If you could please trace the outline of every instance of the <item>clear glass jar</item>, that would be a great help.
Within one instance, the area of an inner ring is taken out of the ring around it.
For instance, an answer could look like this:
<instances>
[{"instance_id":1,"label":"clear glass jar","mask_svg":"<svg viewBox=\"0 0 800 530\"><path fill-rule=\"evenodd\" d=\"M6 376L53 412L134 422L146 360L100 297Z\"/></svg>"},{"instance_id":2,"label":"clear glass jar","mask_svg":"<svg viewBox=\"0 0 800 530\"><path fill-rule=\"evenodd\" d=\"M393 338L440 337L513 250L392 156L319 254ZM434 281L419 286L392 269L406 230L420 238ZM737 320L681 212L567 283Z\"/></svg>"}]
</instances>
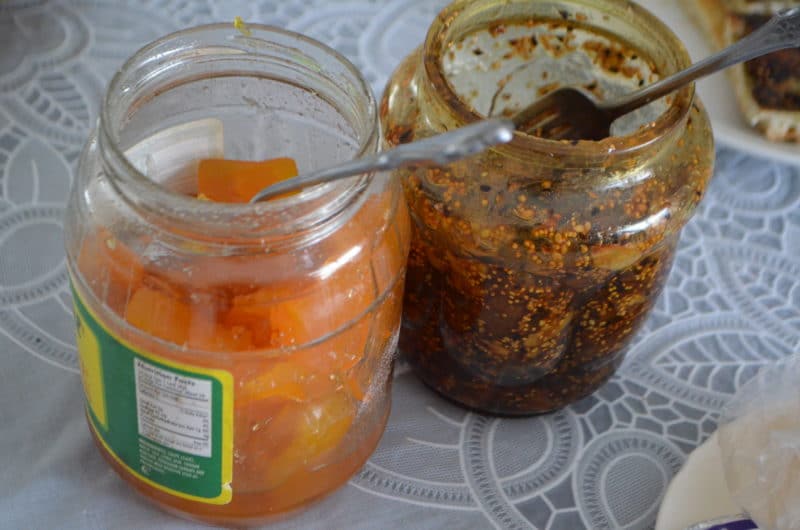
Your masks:
<instances>
[{"instance_id":1,"label":"clear glass jar","mask_svg":"<svg viewBox=\"0 0 800 530\"><path fill-rule=\"evenodd\" d=\"M712 172L714 149L708 117L694 95L694 86L688 86L615 125L614 136L600 141L556 141L518 132L511 143L444 168L399 170L413 222L400 350L427 384L455 401L484 412L526 415L554 410L590 394L608 379L621 362L624 348L658 297L671 266L680 232L703 195ZM406 58L393 75L381 101L381 119L387 146L419 139L478 120L494 104L498 112L507 114L560 85L581 84L601 97L630 90L691 64L683 45L660 21L638 6L623 0L566 0L555 3L544 0L458 0L437 16L423 46Z\"/></svg>"},{"instance_id":2,"label":"clear glass jar","mask_svg":"<svg viewBox=\"0 0 800 530\"><path fill-rule=\"evenodd\" d=\"M292 156L302 172L377 151L379 132L376 104L367 85L352 65L330 48L289 31L254 25L241 32L221 23L171 34L138 51L110 82L97 129L87 144L69 200L65 230L68 264L75 296L78 343L91 432L111 466L137 490L171 512L218 524L257 524L308 504L344 483L367 459L381 436L389 412L392 357L396 348L410 228L399 182L384 173L363 175L256 205L214 203L196 199L196 161L207 156L254 160Z\"/></svg>"}]
</instances>

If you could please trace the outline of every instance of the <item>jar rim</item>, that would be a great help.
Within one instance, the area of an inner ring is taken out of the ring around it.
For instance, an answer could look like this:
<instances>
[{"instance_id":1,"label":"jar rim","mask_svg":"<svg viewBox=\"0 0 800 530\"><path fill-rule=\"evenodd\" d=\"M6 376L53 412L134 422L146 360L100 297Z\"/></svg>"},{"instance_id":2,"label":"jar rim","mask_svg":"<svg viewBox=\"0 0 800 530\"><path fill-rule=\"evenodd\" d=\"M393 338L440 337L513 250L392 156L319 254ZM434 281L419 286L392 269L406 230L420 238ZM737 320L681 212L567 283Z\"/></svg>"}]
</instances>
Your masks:
<instances>
[{"instance_id":1,"label":"jar rim","mask_svg":"<svg viewBox=\"0 0 800 530\"><path fill-rule=\"evenodd\" d=\"M573 141L547 139L515 130L511 143L492 148L497 151L513 153L523 158L532 154L565 160L603 160L617 156L631 156L667 136L678 127L687 116L694 100L695 84L691 83L672 93L674 97L668 108L650 123L626 135L612 136L599 141L587 140ZM463 22L479 14L483 6L471 0L455 0L440 12L429 29L424 42L423 63L424 72L433 87L433 93L459 123L466 124L485 119L483 115L479 114L454 91L444 72L441 59L446 51L446 46L454 42L450 34L455 24ZM626 9L634 17L646 22L648 28L668 42L677 62L676 72L691 65L691 59L684 45L671 29L644 7L626 0L603 0L603 3ZM597 2L593 0L564 0L558 5L574 5L579 7L596 6ZM531 4L531 0L504 0L504 4ZM675 72L668 71L661 74L669 75ZM606 32L613 37L614 33Z\"/></svg>"},{"instance_id":2,"label":"jar rim","mask_svg":"<svg viewBox=\"0 0 800 530\"><path fill-rule=\"evenodd\" d=\"M298 65L310 68L301 61L314 59L293 44L301 45L324 57L332 59L338 67L343 67L358 93L349 95L363 100L364 116L367 132L359 141L353 158L363 157L376 146L380 128L376 101L371 88L361 73L344 55L327 45L300 33L265 24L248 23L245 32L230 23L212 23L181 30L163 36L137 50L117 71L110 82L103 101L98 124L97 139L104 161L112 166L116 178L109 179L115 190L124 196L130 194L120 190L120 184L135 193L145 193L152 202L163 206L151 210L147 204L135 205L158 214L167 214L174 209L191 213L204 221L217 217L226 219L225 226L230 226L230 220L241 217L254 218L275 214L292 207L315 201L319 201L331 206L329 213L333 216L357 201L374 177L374 174L365 174L349 179L309 187L295 194L256 203L223 203L201 200L172 191L156 182L137 169L120 146L112 109L119 95L133 91L135 87L129 78L139 68L151 62L168 61L171 56L217 45L203 42L203 37L222 31L229 32L224 54L236 53L259 55L259 50L292 52ZM249 235L260 239L277 234L284 234L300 227L274 227ZM149 82L168 67L164 64L161 70L157 69L143 83Z\"/></svg>"}]
</instances>

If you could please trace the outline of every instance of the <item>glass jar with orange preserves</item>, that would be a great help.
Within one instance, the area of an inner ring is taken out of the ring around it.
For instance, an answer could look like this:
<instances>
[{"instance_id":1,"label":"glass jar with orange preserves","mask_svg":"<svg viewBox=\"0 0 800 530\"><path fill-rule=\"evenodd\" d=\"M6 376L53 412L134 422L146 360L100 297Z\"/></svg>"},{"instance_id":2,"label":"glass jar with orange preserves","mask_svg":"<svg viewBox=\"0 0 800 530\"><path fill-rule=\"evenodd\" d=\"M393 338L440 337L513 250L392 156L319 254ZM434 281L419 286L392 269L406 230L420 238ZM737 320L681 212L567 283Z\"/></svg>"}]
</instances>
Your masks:
<instances>
[{"instance_id":1,"label":"glass jar with orange preserves","mask_svg":"<svg viewBox=\"0 0 800 530\"><path fill-rule=\"evenodd\" d=\"M376 106L370 90L353 66L331 49L299 35L272 28L211 25L172 34L142 49L123 66L108 88L97 129L87 144L70 198L66 223L66 246L74 296L81 369L91 433L112 467L141 493L171 512L218 524L257 524L304 506L340 486L362 465L379 441L389 412L392 355L396 347L409 238L409 219L398 181L385 174L363 175L254 205L210 201L198 187L198 159L295 159L300 173L376 151L379 131ZM221 183L243 194L252 183L241 175L211 175Z\"/></svg>"},{"instance_id":2,"label":"glass jar with orange preserves","mask_svg":"<svg viewBox=\"0 0 800 530\"><path fill-rule=\"evenodd\" d=\"M531 414L555 410L594 391L616 371L628 342L659 295L669 271L680 232L703 195L712 172L714 152L709 120L690 85L614 123L611 137L598 141L557 141L517 131L512 142L444 168L399 170L412 216L412 238L400 349L426 384L454 400L479 410L507 414ZM485 115L510 114L559 86L579 86L602 99L630 91L690 65L688 54L673 33L650 13L627 0L457 0L436 17L424 44L398 67L384 93L380 111L385 140L390 147L471 123Z\"/></svg>"}]
</instances>

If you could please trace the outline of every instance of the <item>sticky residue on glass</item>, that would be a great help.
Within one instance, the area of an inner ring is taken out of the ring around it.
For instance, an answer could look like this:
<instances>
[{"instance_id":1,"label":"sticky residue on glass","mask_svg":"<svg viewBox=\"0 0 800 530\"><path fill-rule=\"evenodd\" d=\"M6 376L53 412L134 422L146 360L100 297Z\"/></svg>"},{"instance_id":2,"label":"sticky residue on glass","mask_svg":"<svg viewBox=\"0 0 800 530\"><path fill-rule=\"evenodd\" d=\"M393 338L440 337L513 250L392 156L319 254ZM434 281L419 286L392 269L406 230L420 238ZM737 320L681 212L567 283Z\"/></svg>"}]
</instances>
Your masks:
<instances>
[{"instance_id":1,"label":"sticky residue on glass","mask_svg":"<svg viewBox=\"0 0 800 530\"><path fill-rule=\"evenodd\" d=\"M457 95L478 113L484 115L511 115L538 99L561 87L573 87L582 88L602 100L617 97L654 82L659 78L652 62L630 46L585 28L546 20L533 20L525 23L509 24L473 32L453 43L443 55L442 66L449 84ZM667 107L661 99L616 121L612 129L612 135L628 134L658 117Z\"/></svg>"}]
</instances>

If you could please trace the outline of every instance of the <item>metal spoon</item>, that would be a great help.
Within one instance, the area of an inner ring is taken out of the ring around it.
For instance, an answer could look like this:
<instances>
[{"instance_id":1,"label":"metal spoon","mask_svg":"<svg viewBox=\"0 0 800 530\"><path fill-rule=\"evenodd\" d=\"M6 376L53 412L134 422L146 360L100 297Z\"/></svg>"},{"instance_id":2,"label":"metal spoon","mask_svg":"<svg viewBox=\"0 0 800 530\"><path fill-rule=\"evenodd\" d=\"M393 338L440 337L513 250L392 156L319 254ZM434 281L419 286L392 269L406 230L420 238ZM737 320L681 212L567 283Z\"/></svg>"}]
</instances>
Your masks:
<instances>
[{"instance_id":1,"label":"metal spoon","mask_svg":"<svg viewBox=\"0 0 800 530\"><path fill-rule=\"evenodd\" d=\"M616 119L698 78L739 63L777 50L800 45L800 8L793 8L779 13L757 30L736 43L680 72L624 97L611 101L597 102L593 97L573 88L559 89L525 108L510 119L490 118L449 132L399 146L390 150L282 181L264 188L249 201L254 203L306 187L373 171L387 170L412 165L443 165L478 153L489 147L511 141L515 129L526 132L536 130L539 135L553 139L575 139L598 140L608 137L611 123Z\"/></svg>"},{"instance_id":2,"label":"metal spoon","mask_svg":"<svg viewBox=\"0 0 800 530\"><path fill-rule=\"evenodd\" d=\"M655 100L699 78L736 64L782 49L800 46L800 6L779 12L755 31L728 47L687 68L642 89L611 101L598 101L591 95L575 88L558 89L528 106L512 117L517 130L528 132L535 131L537 135L550 139L562 139L599 140L609 137L611 123L618 118Z\"/></svg>"},{"instance_id":3,"label":"metal spoon","mask_svg":"<svg viewBox=\"0 0 800 530\"><path fill-rule=\"evenodd\" d=\"M288 179L266 187L256 194L249 202L254 203L309 186L369 172L393 169L414 165L444 165L469 156L477 154L489 147L508 142L513 138L514 126L512 120L501 118L490 118L448 132L398 146L392 149L369 156L349 161L339 165Z\"/></svg>"}]
</instances>

